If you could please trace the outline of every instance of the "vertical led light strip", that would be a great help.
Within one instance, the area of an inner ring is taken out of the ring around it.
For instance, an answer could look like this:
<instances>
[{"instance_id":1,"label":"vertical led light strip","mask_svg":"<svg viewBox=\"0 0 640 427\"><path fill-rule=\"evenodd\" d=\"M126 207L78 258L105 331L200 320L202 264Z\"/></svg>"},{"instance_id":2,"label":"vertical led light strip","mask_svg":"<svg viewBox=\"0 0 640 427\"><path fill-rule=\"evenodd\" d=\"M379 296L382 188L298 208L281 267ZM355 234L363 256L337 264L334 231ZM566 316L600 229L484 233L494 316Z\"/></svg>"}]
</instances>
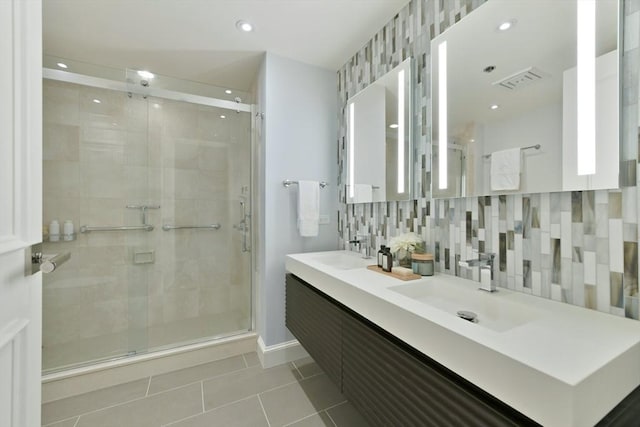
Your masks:
<instances>
[{"instance_id":1,"label":"vertical led light strip","mask_svg":"<svg viewBox=\"0 0 640 427\"><path fill-rule=\"evenodd\" d=\"M353 199L355 195L355 178L354 174L355 152L354 146L355 130L355 115L354 113L355 109L355 105L353 102L349 104L348 114L349 116L349 138L348 142L349 146L348 150L349 156L349 175L348 179L349 185L349 190L348 195L350 199Z\"/></svg>"},{"instance_id":2,"label":"vertical led light strip","mask_svg":"<svg viewBox=\"0 0 640 427\"><path fill-rule=\"evenodd\" d=\"M596 0L579 0L577 4L577 175L584 175L595 174L596 170L595 123L596 116L595 99L596 84L595 71L595 37Z\"/></svg>"},{"instance_id":3,"label":"vertical led light strip","mask_svg":"<svg viewBox=\"0 0 640 427\"><path fill-rule=\"evenodd\" d=\"M448 185L447 179L448 175L447 166L448 162L447 155L448 126L447 109L447 42L443 41L438 47L438 92L439 102L438 109L439 155L439 189L447 189Z\"/></svg>"},{"instance_id":4,"label":"vertical led light strip","mask_svg":"<svg viewBox=\"0 0 640 427\"><path fill-rule=\"evenodd\" d=\"M404 86L405 70L400 70L398 74L398 119L397 121L398 125L397 132L398 130L397 147L397 193L404 193L405 189L405 110L405 95Z\"/></svg>"}]
</instances>

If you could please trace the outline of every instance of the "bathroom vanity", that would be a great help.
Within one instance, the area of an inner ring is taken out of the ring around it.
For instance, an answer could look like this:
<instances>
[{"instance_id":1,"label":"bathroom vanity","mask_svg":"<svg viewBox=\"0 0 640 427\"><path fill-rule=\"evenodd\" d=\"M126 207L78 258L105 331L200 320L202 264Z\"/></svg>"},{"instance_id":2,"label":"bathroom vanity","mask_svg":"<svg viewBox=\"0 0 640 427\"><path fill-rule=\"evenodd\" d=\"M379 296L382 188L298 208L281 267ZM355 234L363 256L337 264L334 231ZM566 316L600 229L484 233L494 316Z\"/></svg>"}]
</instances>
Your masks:
<instances>
[{"instance_id":1,"label":"bathroom vanity","mask_svg":"<svg viewBox=\"0 0 640 427\"><path fill-rule=\"evenodd\" d=\"M513 425L584 426L595 425L613 409L623 411L619 403L640 384L640 323L577 307L502 289L495 293L478 292L477 283L447 275L436 275L407 283L366 269L373 262L346 251L328 252L288 255L286 260L287 276L286 325L316 361L372 425ZM477 322L470 322L455 316L458 309L477 313Z\"/></svg>"}]
</instances>

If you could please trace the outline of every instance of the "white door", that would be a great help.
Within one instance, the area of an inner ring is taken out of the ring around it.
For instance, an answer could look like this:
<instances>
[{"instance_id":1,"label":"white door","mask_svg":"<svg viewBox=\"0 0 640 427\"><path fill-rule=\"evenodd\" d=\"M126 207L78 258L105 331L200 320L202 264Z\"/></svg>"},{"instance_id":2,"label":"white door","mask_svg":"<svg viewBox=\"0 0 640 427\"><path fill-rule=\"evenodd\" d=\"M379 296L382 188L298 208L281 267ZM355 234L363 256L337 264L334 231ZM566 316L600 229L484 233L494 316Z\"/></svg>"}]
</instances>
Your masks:
<instances>
[{"instance_id":1,"label":"white door","mask_svg":"<svg viewBox=\"0 0 640 427\"><path fill-rule=\"evenodd\" d=\"M0 0L0 427L40 426L41 369L41 273L31 274L27 271L31 266L26 257L31 245L41 241L42 175L41 111L42 107L42 49L41 0Z\"/></svg>"}]
</instances>

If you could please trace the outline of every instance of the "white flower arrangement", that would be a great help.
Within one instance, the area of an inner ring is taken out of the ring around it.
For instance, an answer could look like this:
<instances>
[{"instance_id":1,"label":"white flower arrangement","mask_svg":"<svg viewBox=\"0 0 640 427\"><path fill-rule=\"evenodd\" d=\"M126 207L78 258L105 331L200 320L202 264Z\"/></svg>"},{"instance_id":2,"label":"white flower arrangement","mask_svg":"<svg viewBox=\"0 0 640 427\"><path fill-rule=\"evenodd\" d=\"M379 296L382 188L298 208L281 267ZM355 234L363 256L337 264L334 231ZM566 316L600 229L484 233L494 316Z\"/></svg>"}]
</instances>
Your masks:
<instances>
[{"instance_id":1,"label":"white flower arrangement","mask_svg":"<svg viewBox=\"0 0 640 427\"><path fill-rule=\"evenodd\" d=\"M389 244L391 252L396 253L400 250L403 250L411 252L416 252L416 249L420 251L424 250L424 244L422 238L413 232L408 232L395 237L391 238Z\"/></svg>"}]
</instances>

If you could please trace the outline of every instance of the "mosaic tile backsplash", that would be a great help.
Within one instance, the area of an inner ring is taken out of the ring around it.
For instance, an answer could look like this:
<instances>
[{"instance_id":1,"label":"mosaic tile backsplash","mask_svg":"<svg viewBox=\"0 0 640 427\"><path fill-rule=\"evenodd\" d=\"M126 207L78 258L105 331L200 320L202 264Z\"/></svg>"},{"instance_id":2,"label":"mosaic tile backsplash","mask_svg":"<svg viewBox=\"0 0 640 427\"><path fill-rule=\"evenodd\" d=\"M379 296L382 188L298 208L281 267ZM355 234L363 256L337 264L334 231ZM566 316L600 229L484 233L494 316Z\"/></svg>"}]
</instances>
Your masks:
<instances>
[{"instance_id":1,"label":"mosaic tile backsplash","mask_svg":"<svg viewBox=\"0 0 640 427\"><path fill-rule=\"evenodd\" d=\"M413 0L338 71L338 93L341 107L338 152L340 170L344 171L346 125L343 117L347 99L393 68L406 58L412 56L416 62L415 104L416 136L414 186L418 199L413 201L346 205L344 192L345 172L340 177L339 233L342 246L358 233L371 233L371 247L376 248L398 234L412 230L423 237L430 252L434 252L438 271L477 280L474 270L457 267L457 261L474 258L480 253L496 253L495 278L499 286L555 300L635 319L640 319L638 288L638 231L640 200L635 172L638 160L638 97L640 54L640 0L623 0L624 32L622 47L625 57L621 77L623 88L621 117L622 121L621 176L632 178L623 189L474 197L432 201L429 194L430 180L430 40L482 4L486 0Z\"/></svg>"}]
</instances>

